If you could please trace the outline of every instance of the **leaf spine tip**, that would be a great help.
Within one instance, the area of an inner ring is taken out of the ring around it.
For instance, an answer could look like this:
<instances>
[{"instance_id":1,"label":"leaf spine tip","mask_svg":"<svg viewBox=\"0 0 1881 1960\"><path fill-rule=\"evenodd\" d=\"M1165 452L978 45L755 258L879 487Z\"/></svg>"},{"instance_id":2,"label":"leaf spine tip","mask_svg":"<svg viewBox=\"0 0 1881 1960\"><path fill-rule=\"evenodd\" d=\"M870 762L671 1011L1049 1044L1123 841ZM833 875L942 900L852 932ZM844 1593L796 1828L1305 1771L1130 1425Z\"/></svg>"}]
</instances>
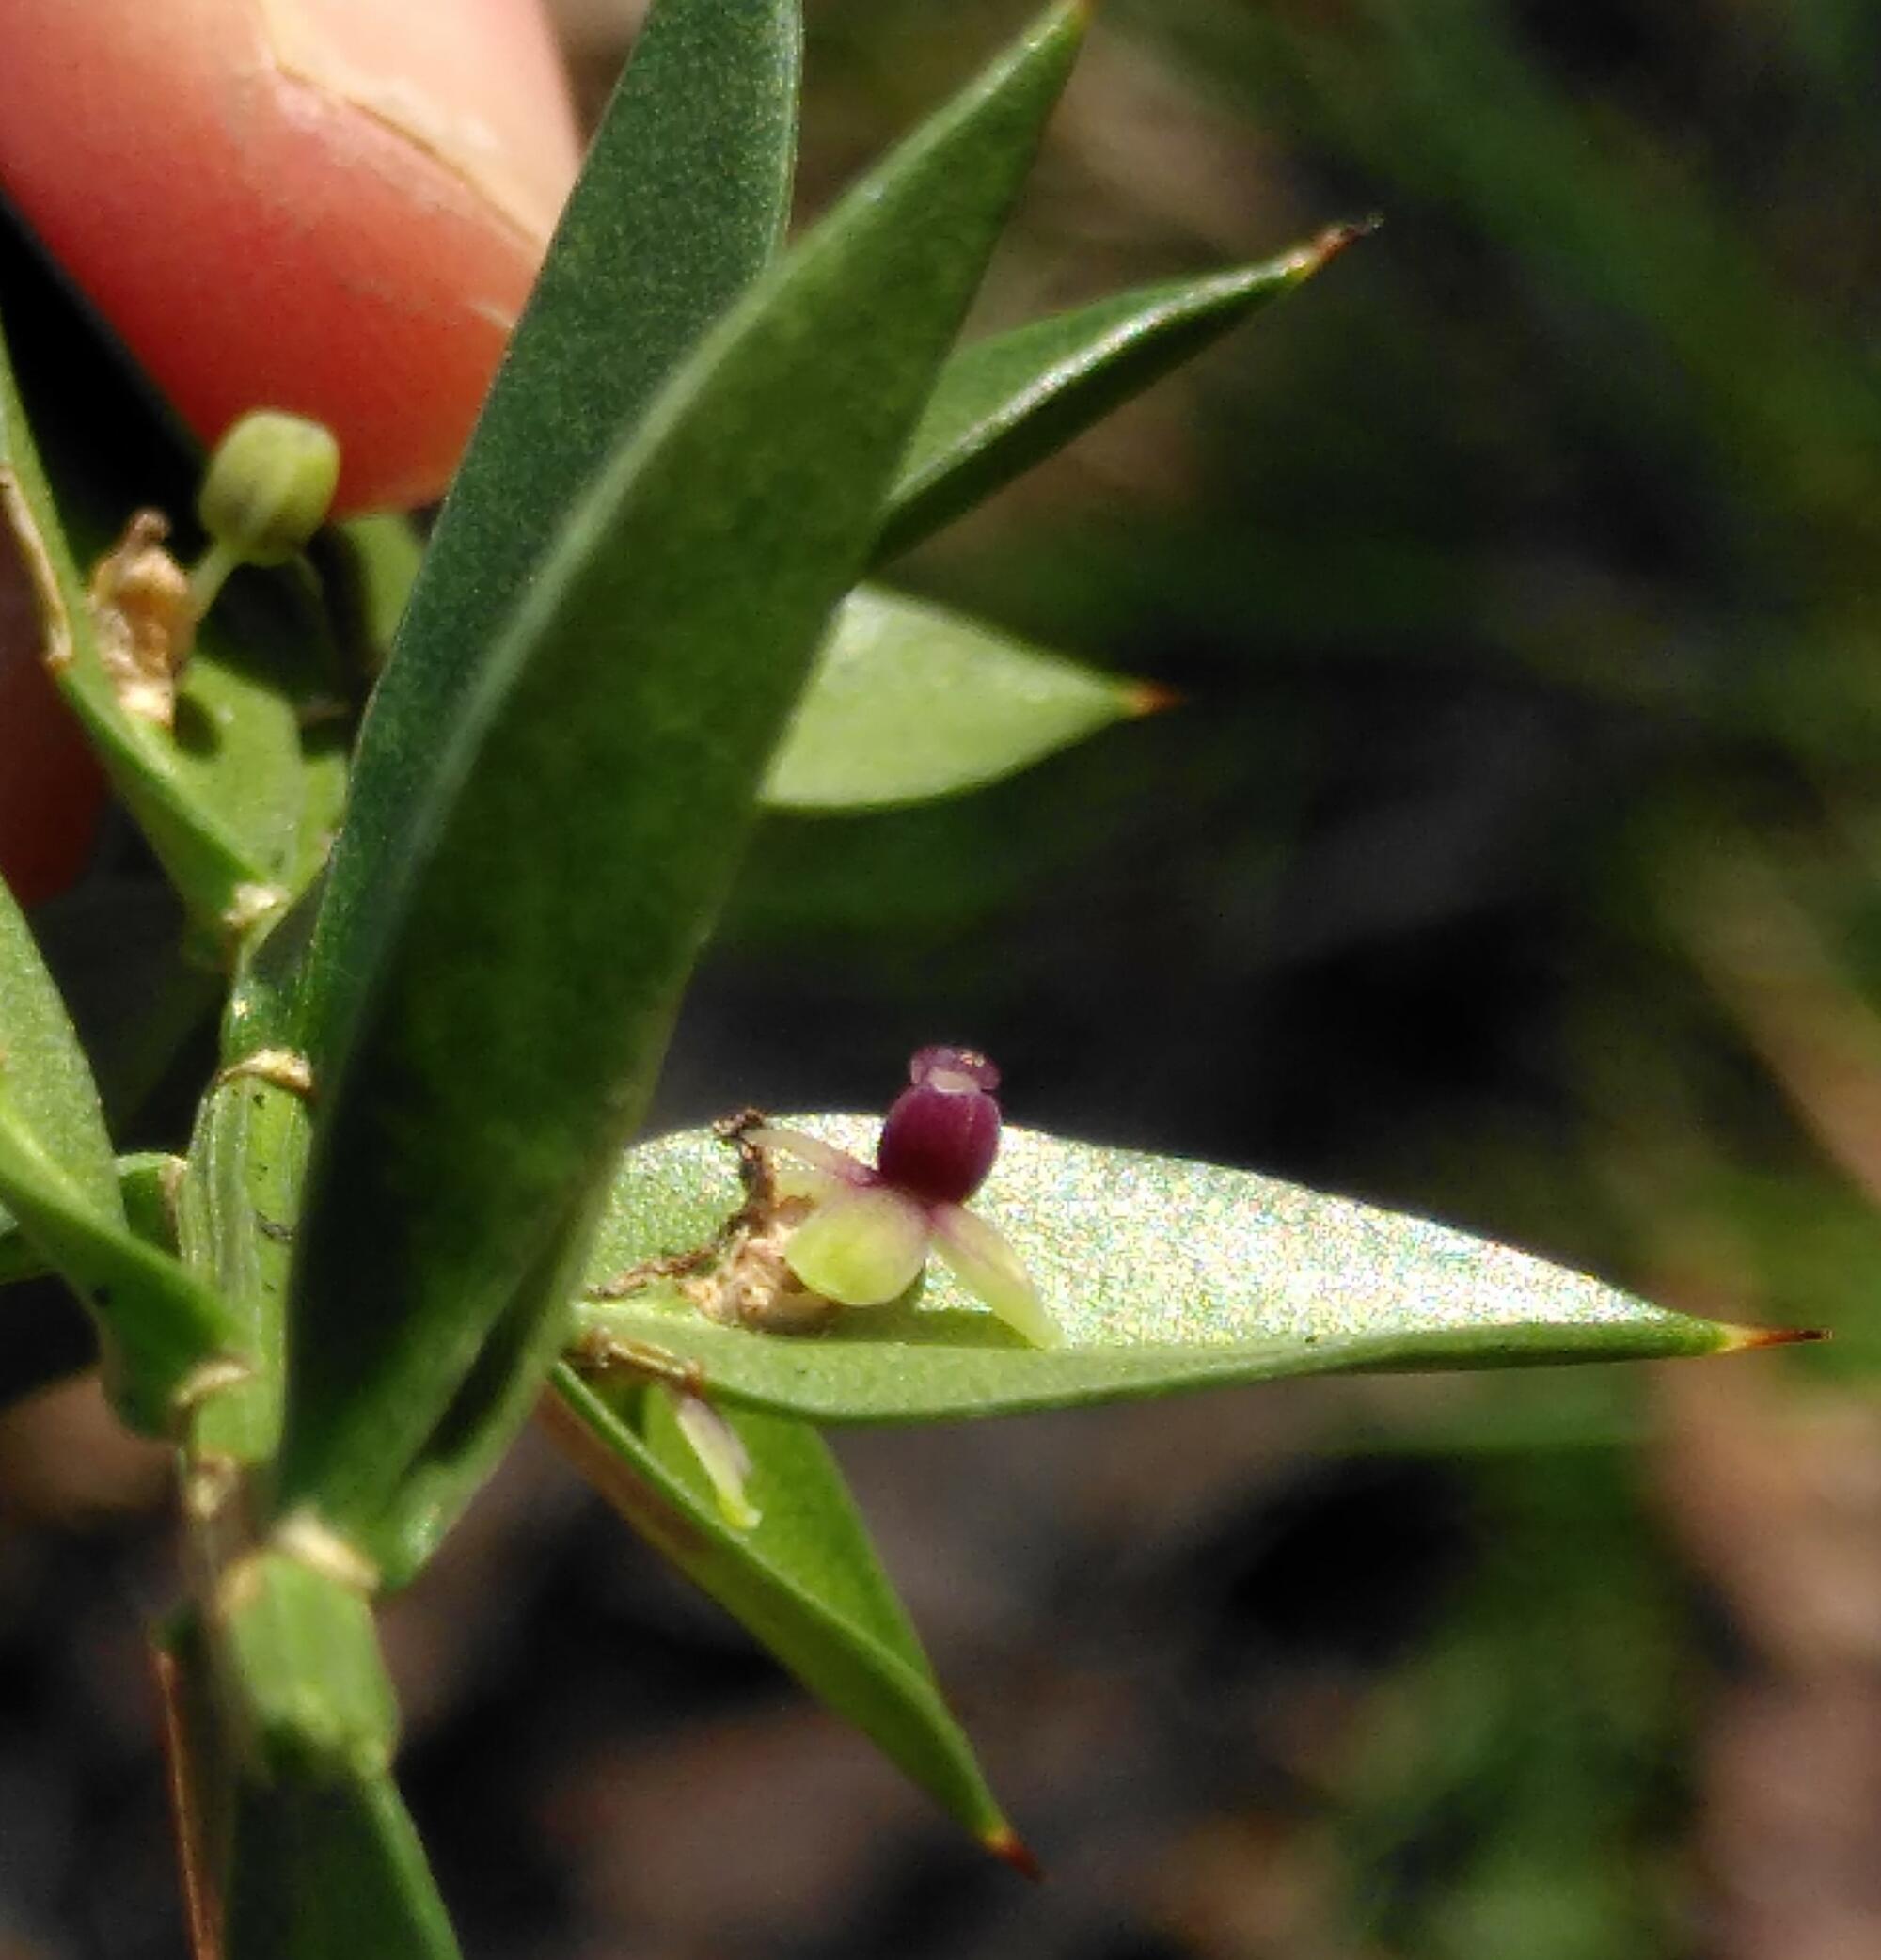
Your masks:
<instances>
[{"instance_id":1,"label":"leaf spine tip","mask_svg":"<svg viewBox=\"0 0 1881 1960\"><path fill-rule=\"evenodd\" d=\"M1725 1328L1726 1338L1717 1352L1735 1353L1788 1345L1825 1342L1833 1338L1833 1330L1819 1328L1773 1328L1729 1324Z\"/></svg>"},{"instance_id":2,"label":"leaf spine tip","mask_svg":"<svg viewBox=\"0 0 1881 1960\"><path fill-rule=\"evenodd\" d=\"M980 1841L986 1850L1030 1880L1042 1883L1046 1874L1036 1857L1008 1824L1004 1824L981 1834Z\"/></svg>"},{"instance_id":3,"label":"leaf spine tip","mask_svg":"<svg viewBox=\"0 0 1881 1960\"><path fill-rule=\"evenodd\" d=\"M1382 213L1373 213L1359 220L1341 222L1325 228L1291 256L1290 268L1296 277L1303 279L1318 272L1359 240L1370 236L1382 228L1384 221Z\"/></svg>"},{"instance_id":4,"label":"leaf spine tip","mask_svg":"<svg viewBox=\"0 0 1881 1960\"><path fill-rule=\"evenodd\" d=\"M1184 704L1185 697L1177 689L1154 681L1134 681L1123 685L1122 700L1125 713L1135 719L1169 711Z\"/></svg>"}]
</instances>

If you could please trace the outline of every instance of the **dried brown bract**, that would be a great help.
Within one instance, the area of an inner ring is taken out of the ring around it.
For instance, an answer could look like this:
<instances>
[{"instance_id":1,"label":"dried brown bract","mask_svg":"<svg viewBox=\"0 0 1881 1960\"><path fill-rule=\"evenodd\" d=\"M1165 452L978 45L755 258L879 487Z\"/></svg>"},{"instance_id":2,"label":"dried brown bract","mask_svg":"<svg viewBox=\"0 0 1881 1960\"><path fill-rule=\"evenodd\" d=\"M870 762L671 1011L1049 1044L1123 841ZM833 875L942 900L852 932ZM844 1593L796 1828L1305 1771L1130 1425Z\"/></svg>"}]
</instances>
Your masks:
<instances>
[{"instance_id":1,"label":"dried brown bract","mask_svg":"<svg viewBox=\"0 0 1881 1960\"><path fill-rule=\"evenodd\" d=\"M193 642L197 615L187 575L164 545L169 526L161 513L143 509L133 515L119 543L95 567L87 589L101 660L119 702L127 714L167 730L173 725L177 685Z\"/></svg>"},{"instance_id":2,"label":"dried brown bract","mask_svg":"<svg viewBox=\"0 0 1881 1960\"><path fill-rule=\"evenodd\" d=\"M679 1292L705 1317L718 1322L776 1333L799 1333L818 1331L842 1310L838 1304L806 1287L782 1256L785 1241L812 1210L812 1198L780 1193L769 1153L751 1140L750 1132L767 1125L765 1113L748 1108L714 1126L719 1137L738 1150L746 1200L710 1244L639 1264L593 1290L596 1298L623 1298L659 1281L676 1282Z\"/></svg>"}]
</instances>

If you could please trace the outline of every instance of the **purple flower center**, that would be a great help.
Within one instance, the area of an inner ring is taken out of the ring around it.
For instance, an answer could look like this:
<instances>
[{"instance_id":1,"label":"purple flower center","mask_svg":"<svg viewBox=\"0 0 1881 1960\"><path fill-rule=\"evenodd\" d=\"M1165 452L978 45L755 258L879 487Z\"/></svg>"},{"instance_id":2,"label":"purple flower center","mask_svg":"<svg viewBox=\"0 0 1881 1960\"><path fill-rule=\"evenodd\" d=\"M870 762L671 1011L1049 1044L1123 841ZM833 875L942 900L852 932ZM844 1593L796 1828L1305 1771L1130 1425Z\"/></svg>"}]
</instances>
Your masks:
<instances>
[{"instance_id":1,"label":"purple flower center","mask_svg":"<svg viewBox=\"0 0 1881 1960\"><path fill-rule=\"evenodd\" d=\"M993 1093L1001 1080L994 1066L970 1050L932 1046L917 1052L909 1065L911 1085L894 1101L886 1119L877 1151L877 1172L884 1182L926 1204L962 1203L977 1191L993 1166L1000 1143L1001 1110Z\"/></svg>"}]
</instances>

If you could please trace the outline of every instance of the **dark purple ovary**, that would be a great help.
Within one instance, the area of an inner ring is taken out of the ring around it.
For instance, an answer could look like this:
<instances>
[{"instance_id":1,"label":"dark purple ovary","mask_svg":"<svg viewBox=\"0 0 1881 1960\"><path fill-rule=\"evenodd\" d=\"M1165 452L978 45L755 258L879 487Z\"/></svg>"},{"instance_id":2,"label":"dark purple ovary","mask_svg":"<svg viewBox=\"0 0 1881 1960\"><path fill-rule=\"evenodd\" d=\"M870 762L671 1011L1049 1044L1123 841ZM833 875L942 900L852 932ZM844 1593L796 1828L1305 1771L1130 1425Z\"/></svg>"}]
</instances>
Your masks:
<instances>
[{"instance_id":1,"label":"dark purple ovary","mask_svg":"<svg viewBox=\"0 0 1881 1960\"><path fill-rule=\"evenodd\" d=\"M918 1052L909 1066L913 1084L899 1097L887 1115L877 1152L877 1170L885 1182L925 1203L961 1203L972 1195L985 1180L998 1156L1002 1113L991 1091L999 1077L992 1066L968 1050L928 1049Z\"/></svg>"}]
</instances>

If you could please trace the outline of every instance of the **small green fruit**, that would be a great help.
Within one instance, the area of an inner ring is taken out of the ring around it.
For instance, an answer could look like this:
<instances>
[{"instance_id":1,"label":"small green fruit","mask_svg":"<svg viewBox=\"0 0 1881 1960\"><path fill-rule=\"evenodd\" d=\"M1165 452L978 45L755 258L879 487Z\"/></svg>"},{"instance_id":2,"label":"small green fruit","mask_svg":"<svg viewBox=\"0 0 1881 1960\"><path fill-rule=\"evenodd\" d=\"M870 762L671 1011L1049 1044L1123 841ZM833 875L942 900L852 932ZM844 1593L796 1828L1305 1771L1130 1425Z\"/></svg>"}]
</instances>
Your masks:
<instances>
[{"instance_id":1,"label":"small green fruit","mask_svg":"<svg viewBox=\"0 0 1881 1960\"><path fill-rule=\"evenodd\" d=\"M324 425L279 410L258 410L244 416L229 430L213 452L198 500L198 515L215 545L237 561L259 565L281 564L303 548L324 520L334 494L340 467L339 445Z\"/></svg>"}]
</instances>

